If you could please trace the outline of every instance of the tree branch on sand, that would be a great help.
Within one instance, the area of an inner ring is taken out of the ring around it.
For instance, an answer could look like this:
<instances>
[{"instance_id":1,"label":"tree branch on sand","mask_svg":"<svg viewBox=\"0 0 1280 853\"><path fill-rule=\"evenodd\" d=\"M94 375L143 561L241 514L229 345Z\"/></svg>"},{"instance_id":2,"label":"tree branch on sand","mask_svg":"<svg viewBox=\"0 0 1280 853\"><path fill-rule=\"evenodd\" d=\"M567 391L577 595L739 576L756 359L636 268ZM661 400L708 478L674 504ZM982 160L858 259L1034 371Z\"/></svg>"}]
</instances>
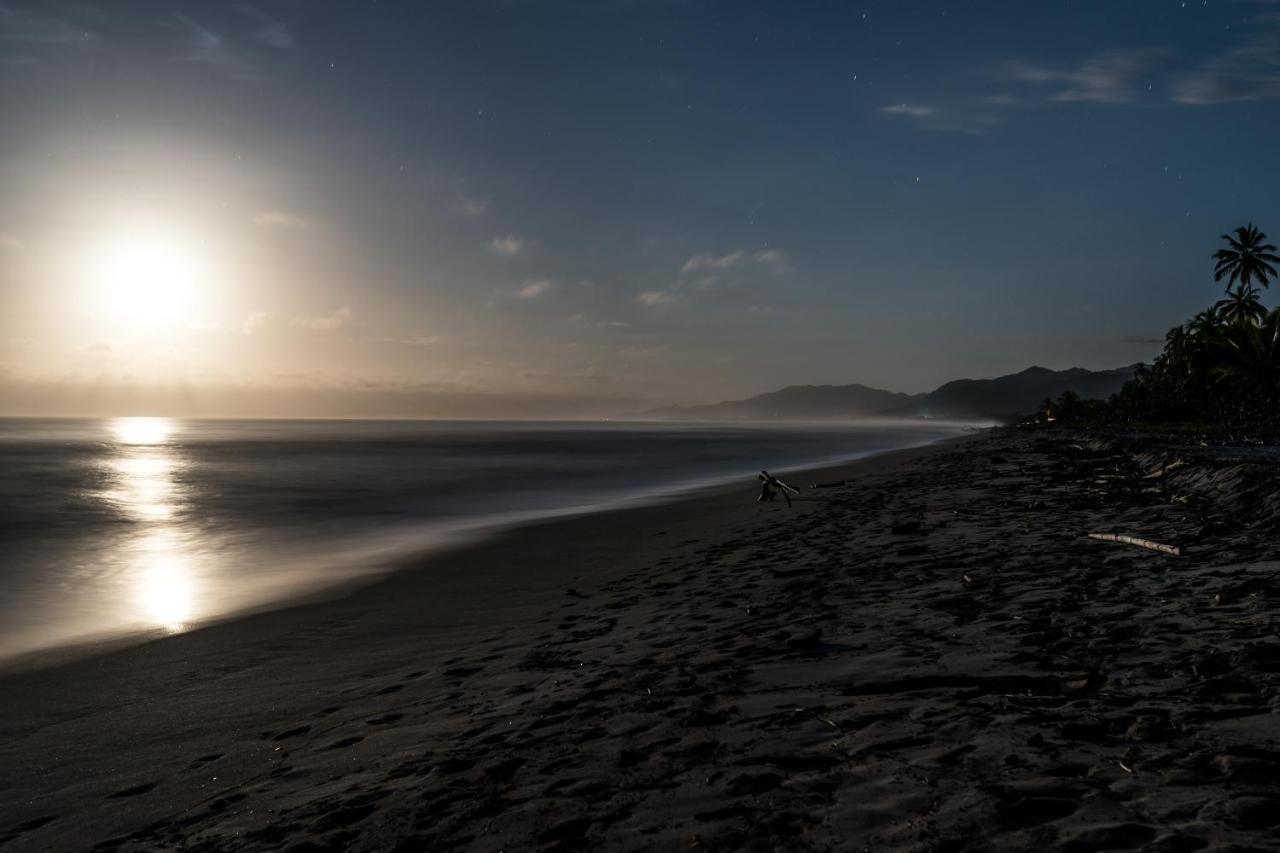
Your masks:
<instances>
[{"instance_id":1,"label":"tree branch on sand","mask_svg":"<svg viewBox=\"0 0 1280 853\"><path fill-rule=\"evenodd\" d=\"M1172 556L1180 556L1182 551L1179 547L1155 542L1147 539L1120 534L1088 533L1088 538L1097 540L1127 544L1162 553Z\"/></svg>"}]
</instances>

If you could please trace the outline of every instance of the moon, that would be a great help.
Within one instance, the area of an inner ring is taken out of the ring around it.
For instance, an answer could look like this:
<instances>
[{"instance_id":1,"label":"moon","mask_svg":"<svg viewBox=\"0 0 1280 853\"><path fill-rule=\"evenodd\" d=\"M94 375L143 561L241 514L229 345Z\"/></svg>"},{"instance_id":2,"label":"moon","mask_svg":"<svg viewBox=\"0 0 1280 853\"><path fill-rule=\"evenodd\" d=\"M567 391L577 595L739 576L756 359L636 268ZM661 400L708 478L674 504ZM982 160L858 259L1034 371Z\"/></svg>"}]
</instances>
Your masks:
<instances>
[{"instance_id":1,"label":"moon","mask_svg":"<svg viewBox=\"0 0 1280 853\"><path fill-rule=\"evenodd\" d=\"M206 264L196 246L177 232L159 226L127 230L105 236L90 254L86 268L86 276L94 293L93 308L118 324L140 329L163 329L191 319L198 305L205 279Z\"/></svg>"}]
</instances>

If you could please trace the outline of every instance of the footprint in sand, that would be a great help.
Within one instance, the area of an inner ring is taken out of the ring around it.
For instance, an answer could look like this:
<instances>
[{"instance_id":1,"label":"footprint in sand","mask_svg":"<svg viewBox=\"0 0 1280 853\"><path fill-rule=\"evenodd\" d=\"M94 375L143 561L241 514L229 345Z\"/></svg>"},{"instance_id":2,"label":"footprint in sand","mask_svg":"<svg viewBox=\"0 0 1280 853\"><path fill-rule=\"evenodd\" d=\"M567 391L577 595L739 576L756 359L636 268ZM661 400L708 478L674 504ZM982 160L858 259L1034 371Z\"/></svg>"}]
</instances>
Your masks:
<instances>
[{"instance_id":1,"label":"footprint in sand","mask_svg":"<svg viewBox=\"0 0 1280 853\"><path fill-rule=\"evenodd\" d=\"M118 791L107 796L107 799L117 799L133 797L148 793L156 787L158 783L145 783Z\"/></svg>"},{"instance_id":2,"label":"footprint in sand","mask_svg":"<svg viewBox=\"0 0 1280 853\"><path fill-rule=\"evenodd\" d=\"M300 726L277 734L272 739L276 741L282 741L290 738L308 733L312 728L309 726Z\"/></svg>"},{"instance_id":3,"label":"footprint in sand","mask_svg":"<svg viewBox=\"0 0 1280 853\"><path fill-rule=\"evenodd\" d=\"M0 847L24 834L35 830L59 818L55 815L46 815L27 820L8 831L0 835Z\"/></svg>"},{"instance_id":4,"label":"footprint in sand","mask_svg":"<svg viewBox=\"0 0 1280 853\"><path fill-rule=\"evenodd\" d=\"M403 718L405 714L399 713L390 713L382 716L373 718L366 721L366 725L381 725L393 723Z\"/></svg>"},{"instance_id":5,"label":"footprint in sand","mask_svg":"<svg viewBox=\"0 0 1280 853\"><path fill-rule=\"evenodd\" d=\"M224 755L220 753L215 753L197 758L188 765L188 769L193 770L199 769L204 766L220 759Z\"/></svg>"}]
</instances>

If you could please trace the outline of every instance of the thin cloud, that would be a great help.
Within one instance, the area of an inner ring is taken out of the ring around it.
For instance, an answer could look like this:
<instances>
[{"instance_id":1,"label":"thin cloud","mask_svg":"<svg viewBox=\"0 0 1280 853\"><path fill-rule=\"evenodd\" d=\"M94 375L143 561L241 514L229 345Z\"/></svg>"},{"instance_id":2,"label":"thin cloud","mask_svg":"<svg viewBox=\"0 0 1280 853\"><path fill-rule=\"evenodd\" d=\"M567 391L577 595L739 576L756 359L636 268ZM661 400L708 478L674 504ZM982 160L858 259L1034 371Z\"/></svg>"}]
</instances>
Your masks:
<instances>
[{"instance_id":1,"label":"thin cloud","mask_svg":"<svg viewBox=\"0 0 1280 853\"><path fill-rule=\"evenodd\" d=\"M1163 344L1164 338L1137 335L1124 335L1121 342L1128 344L1145 345Z\"/></svg>"},{"instance_id":2,"label":"thin cloud","mask_svg":"<svg viewBox=\"0 0 1280 853\"><path fill-rule=\"evenodd\" d=\"M6 233L0 232L0 252L16 252L24 250L25 246L24 242L15 236Z\"/></svg>"},{"instance_id":3,"label":"thin cloud","mask_svg":"<svg viewBox=\"0 0 1280 853\"><path fill-rule=\"evenodd\" d=\"M427 347L434 346L440 343L441 339L437 336L424 336L404 338L373 337L368 339L374 342L384 343L414 347Z\"/></svg>"},{"instance_id":4,"label":"thin cloud","mask_svg":"<svg viewBox=\"0 0 1280 853\"><path fill-rule=\"evenodd\" d=\"M293 325L314 331L327 332L336 331L347 325L352 315L349 307L343 306L325 315L308 318L301 318L294 320Z\"/></svg>"},{"instance_id":5,"label":"thin cloud","mask_svg":"<svg viewBox=\"0 0 1280 853\"><path fill-rule=\"evenodd\" d=\"M527 241L521 237L513 235L492 238L488 244L488 250L492 253L505 257L513 257L521 253L526 246Z\"/></svg>"},{"instance_id":6,"label":"thin cloud","mask_svg":"<svg viewBox=\"0 0 1280 853\"><path fill-rule=\"evenodd\" d=\"M309 223L301 217L283 210L266 210L256 213L252 218L253 223L260 227L270 229L295 230L302 230L307 228Z\"/></svg>"},{"instance_id":7,"label":"thin cloud","mask_svg":"<svg viewBox=\"0 0 1280 853\"><path fill-rule=\"evenodd\" d=\"M686 276L702 271L723 271L745 266L757 265L765 267L776 273L786 272L788 268L785 255L781 250L774 249L756 250L757 251L739 250L722 255L706 252L697 254L688 259L681 269L681 274Z\"/></svg>"},{"instance_id":8,"label":"thin cloud","mask_svg":"<svg viewBox=\"0 0 1280 853\"><path fill-rule=\"evenodd\" d=\"M280 50L293 50L296 46L292 33L284 23L253 7L248 5L239 7L242 13L257 22L260 26L249 35L250 39L272 48Z\"/></svg>"},{"instance_id":9,"label":"thin cloud","mask_svg":"<svg viewBox=\"0 0 1280 853\"><path fill-rule=\"evenodd\" d=\"M47 15L34 14L0 4L0 43L5 43L41 47L83 46L97 41L97 36L82 25L71 20Z\"/></svg>"},{"instance_id":10,"label":"thin cloud","mask_svg":"<svg viewBox=\"0 0 1280 853\"><path fill-rule=\"evenodd\" d=\"M923 130L979 134L1003 121L1003 110L1017 103L1016 99L1007 95L999 95L955 100L945 107L907 102L888 105L878 108L881 113L911 122Z\"/></svg>"},{"instance_id":11,"label":"thin cloud","mask_svg":"<svg viewBox=\"0 0 1280 853\"><path fill-rule=\"evenodd\" d=\"M165 25L180 32L183 43L178 56L181 61L203 66L226 78L241 81L255 81L269 78L282 60L295 52L295 44L292 36L285 24L250 7L241 7L239 11L257 25L247 32L241 31L231 34L224 30L216 30L188 15L174 14Z\"/></svg>"},{"instance_id":12,"label":"thin cloud","mask_svg":"<svg viewBox=\"0 0 1280 853\"><path fill-rule=\"evenodd\" d=\"M616 329L627 328L631 325L625 321L602 320L597 320L585 313L577 313L575 314L566 316L564 320L575 323L593 326L602 329Z\"/></svg>"},{"instance_id":13,"label":"thin cloud","mask_svg":"<svg viewBox=\"0 0 1280 853\"><path fill-rule=\"evenodd\" d=\"M900 103L896 104L880 107L880 111L888 114L907 116L914 118L923 118L935 115L938 111L936 107L920 104Z\"/></svg>"},{"instance_id":14,"label":"thin cloud","mask_svg":"<svg viewBox=\"0 0 1280 853\"><path fill-rule=\"evenodd\" d=\"M674 304L679 301L678 297L666 291L655 290L642 292L637 297L637 301L645 307L654 308L668 306Z\"/></svg>"},{"instance_id":15,"label":"thin cloud","mask_svg":"<svg viewBox=\"0 0 1280 853\"><path fill-rule=\"evenodd\" d=\"M114 339L99 339L80 346L77 350L78 353L87 355L104 356L110 355L118 351L121 347L121 343Z\"/></svg>"},{"instance_id":16,"label":"thin cloud","mask_svg":"<svg viewBox=\"0 0 1280 853\"><path fill-rule=\"evenodd\" d=\"M249 313L241 323L241 332L246 335L252 335L263 329L270 322L271 317L267 312L259 310Z\"/></svg>"},{"instance_id":17,"label":"thin cloud","mask_svg":"<svg viewBox=\"0 0 1280 853\"><path fill-rule=\"evenodd\" d=\"M181 61L206 66L220 75L237 80L258 80L264 76L261 66L243 52L235 48L227 38L186 15L175 14L172 19L185 36L185 45L179 57Z\"/></svg>"},{"instance_id":18,"label":"thin cloud","mask_svg":"<svg viewBox=\"0 0 1280 853\"><path fill-rule=\"evenodd\" d=\"M1132 102L1143 89L1142 85L1150 75L1169 59L1168 51L1161 49L1134 49L1109 51L1087 58L1074 68L1062 69L1024 63L1014 63L1007 66L1003 76L1010 81L1036 85L1052 89L1050 100L1062 102L1085 102L1114 104Z\"/></svg>"},{"instance_id":19,"label":"thin cloud","mask_svg":"<svg viewBox=\"0 0 1280 853\"><path fill-rule=\"evenodd\" d=\"M488 198L477 196L469 196L462 193L458 193L458 202L461 209L464 214L470 217L479 217L484 215L489 208L491 203Z\"/></svg>"},{"instance_id":20,"label":"thin cloud","mask_svg":"<svg viewBox=\"0 0 1280 853\"><path fill-rule=\"evenodd\" d=\"M1235 102L1252 102L1280 98L1280 14L1271 13L1258 17L1263 26L1248 35L1241 44L1222 54L1209 60L1174 81L1172 96L1175 102L1187 105L1205 105Z\"/></svg>"},{"instance_id":21,"label":"thin cloud","mask_svg":"<svg viewBox=\"0 0 1280 853\"><path fill-rule=\"evenodd\" d=\"M521 299L530 300L538 298L544 295L553 288L553 283L545 279L539 280L527 280L517 293L517 297Z\"/></svg>"},{"instance_id":22,"label":"thin cloud","mask_svg":"<svg viewBox=\"0 0 1280 853\"><path fill-rule=\"evenodd\" d=\"M619 350L617 354L624 358L641 360L648 359L663 355L668 351L668 347L664 345L649 347L627 347Z\"/></svg>"}]
</instances>

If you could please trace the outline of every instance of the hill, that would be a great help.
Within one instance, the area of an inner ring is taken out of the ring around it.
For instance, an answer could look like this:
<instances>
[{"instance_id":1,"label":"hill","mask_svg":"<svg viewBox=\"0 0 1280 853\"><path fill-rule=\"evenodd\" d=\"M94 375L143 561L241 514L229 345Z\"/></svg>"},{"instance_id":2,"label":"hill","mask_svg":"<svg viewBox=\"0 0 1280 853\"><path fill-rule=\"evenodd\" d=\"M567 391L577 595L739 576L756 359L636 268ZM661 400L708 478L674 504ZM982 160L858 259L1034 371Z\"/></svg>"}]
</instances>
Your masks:
<instances>
[{"instance_id":1,"label":"hill","mask_svg":"<svg viewBox=\"0 0 1280 853\"><path fill-rule=\"evenodd\" d=\"M1056 371L1034 365L1021 372L991 379L963 379L950 382L904 406L898 407L884 414L942 418L985 418L1006 419L1033 412L1044 398L1055 398L1064 392L1071 391L1086 399L1104 399L1117 392L1133 376L1134 366L1102 371L1094 371L1078 368Z\"/></svg>"},{"instance_id":2,"label":"hill","mask_svg":"<svg viewBox=\"0 0 1280 853\"><path fill-rule=\"evenodd\" d=\"M860 385L796 385L745 399L698 406L670 406L647 412L648 417L673 420L844 420L872 417L918 417L968 419L1009 419L1033 412L1044 398L1054 398L1069 390L1087 399L1104 399L1115 393L1133 376L1134 366L1101 371L1074 368L1057 371L1034 366L1020 372L991 379L964 379L948 382L928 394L910 395Z\"/></svg>"},{"instance_id":3,"label":"hill","mask_svg":"<svg viewBox=\"0 0 1280 853\"><path fill-rule=\"evenodd\" d=\"M671 406L650 412L648 416L677 420L806 420L853 419L874 416L888 409L907 405L915 398L909 395L872 388L858 384L849 385L791 386L745 399L691 407Z\"/></svg>"}]
</instances>

